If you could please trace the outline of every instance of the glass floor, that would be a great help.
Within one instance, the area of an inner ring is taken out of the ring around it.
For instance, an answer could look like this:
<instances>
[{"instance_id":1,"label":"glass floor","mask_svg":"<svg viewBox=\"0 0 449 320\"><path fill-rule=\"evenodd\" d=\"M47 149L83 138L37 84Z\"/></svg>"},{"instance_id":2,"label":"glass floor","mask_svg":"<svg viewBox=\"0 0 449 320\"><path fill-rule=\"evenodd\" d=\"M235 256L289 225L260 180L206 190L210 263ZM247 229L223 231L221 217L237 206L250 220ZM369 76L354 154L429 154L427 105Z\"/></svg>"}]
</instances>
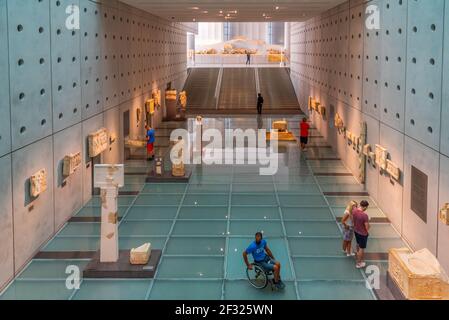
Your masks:
<instances>
[{"instance_id":1,"label":"glass floor","mask_svg":"<svg viewBox=\"0 0 449 320\"><path fill-rule=\"evenodd\" d=\"M82 270L89 260L33 260L2 293L0 299L198 299L206 300L235 299L291 300L302 299L375 299L374 293L366 288L364 272L356 269L354 259L346 257L341 250L341 229L336 220L342 213L347 202L361 197L325 197L325 192L361 192L364 188L351 176L317 176L316 173L343 173L348 171L339 160L306 160L306 158L336 158L331 149L312 146L324 146L324 140L318 136L318 131L313 131L308 155L301 154L296 143L280 143L279 172L273 176L262 176L258 174L259 167L254 165L204 166L192 167L192 176L189 183L145 184L145 175L135 174L148 171L148 164L142 160L127 161L126 166L126 186L120 191L139 191L137 196L119 196L119 214L122 219L119 226L121 249L129 249L151 241L153 249L162 249L163 253L155 278L150 280L133 280L91 279L82 280L79 290L66 288L66 268L71 265L79 266ZM253 239L256 231L262 231L275 256L282 264L282 277L287 286L284 291L258 290L251 287L246 279L242 253ZM69 222L43 247L41 251L96 251L99 247L100 224L89 222ZM389 248L407 246L389 223L380 223L373 226L368 253L387 253ZM271 121L283 117L256 119L249 117L205 119L205 125L217 128L246 128L271 127ZM95 197L77 213L76 217L100 217L99 197ZM290 130L297 134L300 116L287 116ZM371 217L385 217L371 198L371 206L369 213ZM168 131L158 139L168 139L169 130L177 126L168 125L158 132ZM372 261L385 273L386 261Z\"/></svg>"}]
</instances>

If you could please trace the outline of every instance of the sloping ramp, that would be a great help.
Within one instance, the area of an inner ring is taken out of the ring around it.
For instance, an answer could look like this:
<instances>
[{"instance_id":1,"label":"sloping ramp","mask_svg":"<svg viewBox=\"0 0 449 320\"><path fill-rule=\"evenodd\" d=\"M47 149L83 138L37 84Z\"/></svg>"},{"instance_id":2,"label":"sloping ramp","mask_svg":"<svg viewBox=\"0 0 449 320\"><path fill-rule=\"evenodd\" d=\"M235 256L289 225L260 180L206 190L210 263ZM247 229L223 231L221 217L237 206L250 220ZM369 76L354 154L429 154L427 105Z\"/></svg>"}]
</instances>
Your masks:
<instances>
[{"instance_id":1,"label":"sloping ramp","mask_svg":"<svg viewBox=\"0 0 449 320\"><path fill-rule=\"evenodd\" d=\"M187 107L188 110L193 109L216 109L216 103L215 94L220 68L194 68L190 70L190 74L188 78L184 87L184 90L186 90L188 96Z\"/></svg>"},{"instance_id":2,"label":"sloping ramp","mask_svg":"<svg viewBox=\"0 0 449 320\"><path fill-rule=\"evenodd\" d=\"M286 68L259 68L258 70L259 76L260 90L264 98L264 109L298 109L300 108L292 82Z\"/></svg>"},{"instance_id":3,"label":"sloping ramp","mask_svg":"<svg viewBox=\"0 0 449 320\"><path fill-rule=\"evenodd\" d=\"M254 68L224 68L218 108L221 110L230 110L235 109L239 110L246 109L252 109L256 110L256 87L255 72Z\"/></svg>"}]
</instances>

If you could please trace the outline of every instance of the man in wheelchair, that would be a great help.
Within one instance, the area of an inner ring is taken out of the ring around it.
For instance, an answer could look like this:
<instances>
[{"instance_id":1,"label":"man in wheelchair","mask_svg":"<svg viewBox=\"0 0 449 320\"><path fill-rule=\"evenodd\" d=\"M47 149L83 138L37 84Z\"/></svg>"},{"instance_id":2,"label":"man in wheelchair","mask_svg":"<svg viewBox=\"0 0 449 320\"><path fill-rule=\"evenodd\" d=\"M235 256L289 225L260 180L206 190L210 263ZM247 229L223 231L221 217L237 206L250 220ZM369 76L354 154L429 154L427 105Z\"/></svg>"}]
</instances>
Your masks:
<instances>
[{"instance_id":1,"label":"man in wheelchair","mask_svg":"<svg viewBox=\"0 0 449 320\"><path fill-rule=\"evenodd\" d=\"M273 273L274 277L273 282L274 286L278 289L284 289L285 286L280 277L281 266L279 262L275 260L274 256L269 248L265 239L263 239L263 235L261 232L257 232L255 236L255 241L251 243L247 249L243 253L243 258L248 270L253 270L254 265L259 266L267 273ZM252 254L254 260L254 264L249 263L248 254Z\"/></svg>"}]
</instances>

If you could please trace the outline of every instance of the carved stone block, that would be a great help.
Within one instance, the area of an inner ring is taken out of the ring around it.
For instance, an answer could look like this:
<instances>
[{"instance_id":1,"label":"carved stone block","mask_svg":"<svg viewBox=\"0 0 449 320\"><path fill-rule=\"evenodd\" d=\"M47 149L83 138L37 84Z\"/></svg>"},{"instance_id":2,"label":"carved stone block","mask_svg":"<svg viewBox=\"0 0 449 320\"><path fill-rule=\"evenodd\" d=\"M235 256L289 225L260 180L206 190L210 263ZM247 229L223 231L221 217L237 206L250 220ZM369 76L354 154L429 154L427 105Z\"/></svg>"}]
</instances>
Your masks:
<instances>
[{"instance_id":1,"label":"carved stone block","mask_svg":"<svg viewBox=\"0 0 449 320\"><path fill-rule=\"evenodd\" d=\"M283 120L277 120L279 121L274 121L272 125L272 129L274 130L278 130L280 132L284 132L288 131L288 126L287 121Z\"/></svg>"},{"instance_id":2,"label":"carved stone block","mask_svg":"<svg viewBox=\"0 0 449 320\"><path fill-rule=\"evenodd\" d=\"M371 148L370 144L365 144L363 147L363 155L368 156L369 156L370 150L371 152Z\"/></svg>"},{"instance_id":3,"label":"carved stone block","mask_svg":"<svg viewBox=\"0 0 449 320\"><path fill-rule=\"evenodd\" d=\"M448 278L438 261L429 250L426 249L413 253L407 248L391 249L389 252L389 273L393 280L402 292L405 297L410 300L449 300L449 287Z\"/></svg>"},{"instance_id":4,"label":"carved stone block","mask_svg":"<svg viewBox=\"0 0 449 320\"><path fill-rule=\"evenodd\" d=\"M146 148L147 144L147 141L143 140L138 140L128 139L126 140L125 141L125 146L129 148Z\"/></svg>"},{"instance_id":5,"label":"carved stone block","mask_svg":"<svg viewBox=\"0 0 449 320\"><path fill-rule=\"evenodd\" d=\"M326 107L322 105L321 104L318 108L318 111L321 116L324 117L326 116Z\"/></svg>"},{"instance_id":6,"label":"carved stone block","mask_svg":"<svg viewBox=\"0 0 449 320\"><path fill-rule=\"evenodd\" d=\"M449 203L447 203L443 206L444 207L440 209L439 214L439 219L443 224L448 225L449 225Z\"/></svg>"},{"instance_id":7,"label":"carved stone block","mask_svg":"<svg viewBox=\"0 0 449 320\"><path fill-rule=\"evenodd\" d=\"M173 101L173 100L176 101L177 99L177 91L175 90L167 90L166 93L166 97L165 95L166 100Z\"/></svg>"},{"instance_id":8,"label":"carved stone block","mask_svg":"<svg viewBox=\"0 0 449 320\"><path fill-rule=\"evenodd\" d=\"M155 113L155 100L153 99L148 99L145 104L146 113L151 115Z\"/></svg>"},{"instance_id":9,"label":"carved stone block","mask_svg":"<svg viewBox=\"0 0 449 320\"><path fill-rule=\"evenodd\" d=\"M130 263L133 265L147 265L151 255L151 243L147 243L139 247L131 249L130 256Z\"/></svg>"},{"instance_id":10,"label":"carved stone block","mask_svg":"<svg viewBox=\"0 0 449 320\"><path fill-rule=\"evenodd\" d=\"M81 152L78 152L78 153L67 155L64 157L63 166L63 175L67 177L73 174L80 167L82 160L81 156Z\"/></svg>"},{"instance_id":11,"label":"carved stone block","mask_svg":"<svg viewBox=\"0 0 449 320\"><path fill-rule=\"evenodd\" d=\"M43 169L33 174L30 178L30 193L31 197L36 197L38 196L47 190L47 173L45 169Z\"/></svg>"},{"instance_id":12,"label":"carved stone block","mask_svg":"<svg viewBox=\"0 0 449 320\"><path fill-rule=\"evenodd\" d=\"M344 124L343 120L339 114L337 112L335 115L334 122L335 129L336 127L337 129L342 130L344 126Z\"/></svg>"},{"instance_id":13,"label":"carved stone block","mask_svg":"<svg viewBox=\"0 0 449 320\"><path fill-rule=\"evenodd\" d=\"M108 136L107 129L103 128L93 133L89 134L88 138L89 148L89 157L93 158L97 156L107 149L108 147Z\"/></svg>"},{"instance_id":14,"label":"carved stone block","mask_svg":"<svg viewBox=\"0 0 449 320\"><path fill-rule=\"evenodd\" d=\"M182 91L182 93L181 91L179 95L179 99L181 107L181 108L186 109L187 105L187 95L186 91Z\"/></svg>"},{"instance_id":15,"label":"carved stone block","mask_svg":"<svg viewBox=\"0 0 449 320\"><path fill-rule=\"evenodd\" d=\"M376 163L380 169L385 170L387 169L387 162L388 152L386 149L379 145L376 145L375 148L376 159Z\"/></svg>"},{"instance_id":16,"label":"carved stone block","mask_svg":"<svg viewBox=\"0 0 449 320\"><path fill-rule=\"evenodd\" d=\"M387 159L386 162L386 171L394 180L398 181L400 178L401 172L397 165L392 162L392 161Z\"/></svg>"}]
</instances>

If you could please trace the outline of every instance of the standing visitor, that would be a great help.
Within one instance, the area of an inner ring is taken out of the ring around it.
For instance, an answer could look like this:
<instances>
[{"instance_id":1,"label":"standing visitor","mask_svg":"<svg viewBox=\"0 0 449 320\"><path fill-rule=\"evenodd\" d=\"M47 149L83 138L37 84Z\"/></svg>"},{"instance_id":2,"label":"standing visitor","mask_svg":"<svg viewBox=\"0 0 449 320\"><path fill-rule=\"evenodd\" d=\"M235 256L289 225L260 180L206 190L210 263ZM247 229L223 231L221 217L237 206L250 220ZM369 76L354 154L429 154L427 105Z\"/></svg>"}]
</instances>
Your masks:
<instances>
[{"instance_id":1,"label":"standing visitor","mask_svg":"<svg viewBox=\"0 0 449 320\"><path fill-rule=\"evenodd\" d=\"M147 160L149 161L154 160L154 151L155 135L155 131L151 126L147 125L146 124L146 128L147 148Z\"/></svg>"},{"instance_id":2,"label":"standing visitor","mask_svg":"<svg viewBox=\"0 0 449 320\"><path fill-rule=\"evenodd\" d=\"M308 143L309 133L310 126L306 117L304 117L300 125L300 136L301 150L303 151L307 151L306 147Z\"/></svg>"},{"instance_id":3,"label":"standing visitor","mask_svg":"<svg viewBox=\"0 0 449 320\"><path fill-rule=\"evenodd\" d=\"M357 208L358 206L357 202L353 201L351 201L346 208L344 215L342 219L343 233L343 242L342 247L343 251L348 257L356 255L352 252L352 241L354 237L353 211L353 210Z\"/></svg>"},{"instance_id":4,"label":"standing visitor","mask_svg":"<svg viewBox=\"0 0 449 320\"><path fill-rule=\"evenodd\" d=\"M354 230L355 236L357 243L357 260L356 269L366 268L366 263L364 260L364 253L367 246L368 239L370 226L369 222L369 218L366 212L369 206L368 202L364 200L360 202L360 207L353 210L353 216Z\"/></svg>"},{"instance_id":5,"label":"standing visitor","mask_svg":"<svg viewBox=\"0 0 449 320\"><path fill-rule=\"evenodd\" d=\"M246 51L247 58L246 65L251 65L251 55L249 51Z\"/></svg>"},{"instance_id":6,"label":"standing visitor","mask_svg":"<svg viewBox=\"0 0 449 320\"><path fill-rule=\"evenodd\" d=\"M260 116L262 113L263 106L264 102L264 99L261 93L258 94L257 105L257 111Z\"/></svg>"}]
</instances>

